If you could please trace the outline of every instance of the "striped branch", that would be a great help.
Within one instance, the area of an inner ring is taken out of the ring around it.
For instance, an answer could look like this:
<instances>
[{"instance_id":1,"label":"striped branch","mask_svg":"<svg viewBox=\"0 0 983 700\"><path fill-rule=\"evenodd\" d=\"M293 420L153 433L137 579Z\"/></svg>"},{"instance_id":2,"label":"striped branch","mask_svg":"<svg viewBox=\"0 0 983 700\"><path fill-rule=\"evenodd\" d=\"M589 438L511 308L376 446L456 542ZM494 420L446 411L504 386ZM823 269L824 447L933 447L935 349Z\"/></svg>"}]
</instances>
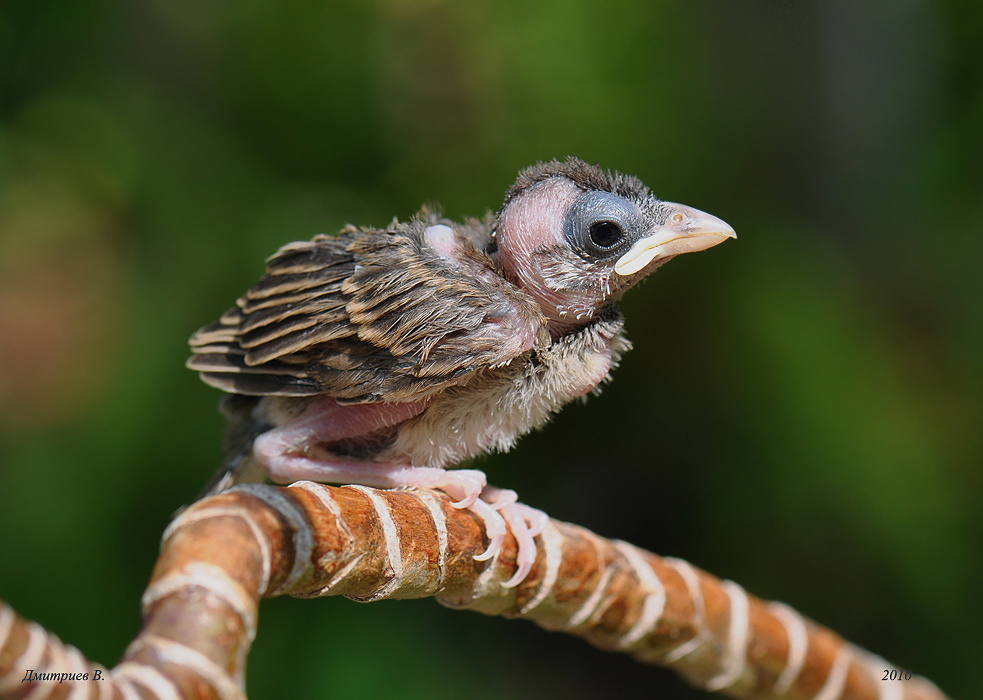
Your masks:
<instances>
[{"instance_id":1,"label":"striped branch","mask_svg":"<svg viewBox=\"0 0 983 700\"><path fill-rule=\"evenodd\" d=\"M516 588L501 587L515 572L516 541L509 535L499 555L489 563L473 560L487 545L480 523L470 512L454 509L445 495L436 491L390 492L355 486L335 488L303 481L290 487L244 486L200 502L184 511L166 530L160 557L143 598L144 626L121 662L100 685L69 682L55 690L72 687L79 697L128 698L142 696L173 700L192 698L244 699L244 667L256 630L259 598L286 594L299 597L342 595L361 601L434 596L444 606L532 620L543 627L580 636L601 648L630 654L638 660L671 668L696 686L736 698L777 698L803 700L945 700L945 696L926 679L881 681L887 662L850 644L784 605L757 600L734 582L720 580L678 559L662 558L623 542L606 540L582 528L552 520L539 538L537 562L528 577ZM94 667L37 625L22 620L0 601L0 698L23 698L28 687L52 682L25 677L25 669L47 674Z\"/></svg>"}]
</instances>

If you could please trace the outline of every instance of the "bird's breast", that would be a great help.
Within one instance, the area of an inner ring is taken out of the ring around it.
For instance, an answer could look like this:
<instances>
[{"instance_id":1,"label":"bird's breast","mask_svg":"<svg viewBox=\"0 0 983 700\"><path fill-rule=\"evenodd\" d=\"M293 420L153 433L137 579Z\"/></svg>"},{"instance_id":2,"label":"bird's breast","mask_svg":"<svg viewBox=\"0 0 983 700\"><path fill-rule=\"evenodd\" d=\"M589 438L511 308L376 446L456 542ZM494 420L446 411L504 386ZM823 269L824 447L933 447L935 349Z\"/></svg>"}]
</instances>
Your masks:
<instances>
[{"instance_id":1,"label":"bird's breast","mask_svg":"<svg viewBox=\"0 0 983 700\"><path fill-rule=\"evenodd\" d=\"M413 466L448 467L469 458L491 451L508 451L522 435L544 425L563 405L596 389L607 377L611 368L628 344L620 334L620 316L616 328L609 329L599 322L568 336L537 352L527 352L506 366L479 371L467 383L452 387L434 396L426 410L402 424L390 448L380 455L380 459L404 461Z\"/></svg>"}]
</instances>

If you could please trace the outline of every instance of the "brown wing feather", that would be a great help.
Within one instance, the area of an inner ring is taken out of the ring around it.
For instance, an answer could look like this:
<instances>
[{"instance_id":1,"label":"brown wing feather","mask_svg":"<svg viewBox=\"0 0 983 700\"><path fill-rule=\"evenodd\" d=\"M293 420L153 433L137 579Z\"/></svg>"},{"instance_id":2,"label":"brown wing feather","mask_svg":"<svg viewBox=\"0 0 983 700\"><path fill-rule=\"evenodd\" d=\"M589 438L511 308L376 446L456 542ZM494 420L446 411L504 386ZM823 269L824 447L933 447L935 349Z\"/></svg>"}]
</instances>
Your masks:
<instances>
[{"instance_id":1,"label":"brown wing feather","mask_svg":"<svg viewBox=\"0 0 983 700\"><path fill-rule=\"evenodd\" d=\"M544 318L534 300L502 278L489 257L473 243L488 237L489 224L457 225L424 211L407 224L394 223L386 230L345 228L339 236L319 236L308 242L288 244L270 259L265 276L216 322L195 333L190 342L193 354L188 363L209 384L237 394L301 396L327 394L348 402L411 401L461 381L482 368L500 366L549 341ZM427 234L429 226L444 225L454 229L454 238L437 249Z\"/></svg>"}]
</instances>

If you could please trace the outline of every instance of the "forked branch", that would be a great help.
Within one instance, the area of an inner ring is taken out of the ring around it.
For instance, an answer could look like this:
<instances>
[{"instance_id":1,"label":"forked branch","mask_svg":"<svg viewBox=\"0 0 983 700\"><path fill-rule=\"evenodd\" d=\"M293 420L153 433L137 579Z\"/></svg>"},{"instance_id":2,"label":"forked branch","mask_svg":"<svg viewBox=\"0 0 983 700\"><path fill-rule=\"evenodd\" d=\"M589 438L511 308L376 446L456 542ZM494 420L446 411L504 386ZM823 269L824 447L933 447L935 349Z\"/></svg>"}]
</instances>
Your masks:
<instances>
[{"instance_id":1,"label":"forked branch","mask_svg":"<svg viewBox=\"0 0 983 700\"><path fill-rule=\"evenodd\" d=\"M889 700L945 700L946 696L926 679L880 680L889 664L806 619L784 604L762 602L731 581L722 581L678 559L661 558L624 542L606 540L578 526L551 520L539 539L538 561L529 576L515 589L501 586L515 572L515 540L509 535L499 556L487 563L473 560L487 545L482 527L471 513L454 509L445 495L437 491L387 492L358 486L332 487L303 481L290 487L246 486L200 502L183 512L165 531L162 551L143 599L144 625L119 666L92 683L93 666L41 628L20 618L0 602L0 698L23 698L32 690L54 690L48 697L71 697L158 698L244 698L244 664L256 633L259 599L283 594L301 597L341 595L360 601L434 596L442 605L534 621L543 627L580 636L600 648L630 654L642 662L668 666L696 686L738 698ZM86 673L90 678L59 683L60 674Z\"/></svg>"}]
</instances>

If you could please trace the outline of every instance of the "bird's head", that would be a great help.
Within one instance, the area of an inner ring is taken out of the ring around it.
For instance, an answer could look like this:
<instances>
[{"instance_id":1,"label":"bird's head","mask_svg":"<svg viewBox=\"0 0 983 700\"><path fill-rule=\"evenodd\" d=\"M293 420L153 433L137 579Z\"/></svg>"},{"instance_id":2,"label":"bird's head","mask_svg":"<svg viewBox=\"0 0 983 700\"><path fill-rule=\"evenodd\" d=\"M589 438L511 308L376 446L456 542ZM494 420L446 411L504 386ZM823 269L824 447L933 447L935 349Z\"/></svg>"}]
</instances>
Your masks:
<instances>
[{"instance_id":1,"label":"bird's head","mask_svg":"<svg viewBox=\"0 0 983 700\"><path fill-rule=\"evenodd\" d=\"M604 171L581 160L573 159L538 164L524 170L511 188L495 223L495 240L499 261L516 282L539 302L555 335L587 323L643 278L676 255L706 249L736 235L731 227L720 219L690 207L657 199L638 178Z\"/></svg>"}]
</instances>

